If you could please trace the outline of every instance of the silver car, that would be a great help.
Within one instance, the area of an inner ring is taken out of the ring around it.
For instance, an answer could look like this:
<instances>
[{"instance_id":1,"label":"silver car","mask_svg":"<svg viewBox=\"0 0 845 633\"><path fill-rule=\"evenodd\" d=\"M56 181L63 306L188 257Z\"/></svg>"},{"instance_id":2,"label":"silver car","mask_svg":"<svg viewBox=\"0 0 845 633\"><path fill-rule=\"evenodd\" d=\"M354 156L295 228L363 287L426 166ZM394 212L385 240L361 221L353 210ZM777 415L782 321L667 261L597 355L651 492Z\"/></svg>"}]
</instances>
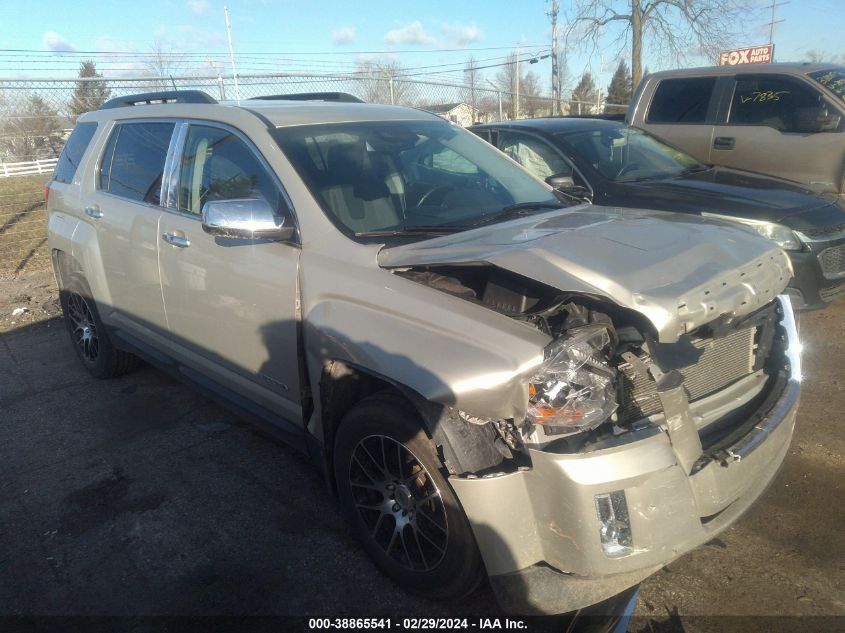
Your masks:
<instances>
[{"instance_id":1,"label":"silver car","mask_svg":"<svg viewBox=\"0 0 845 633\"><path fill-rule=\"evenodd\" d=\"M780 295L791 275L789 259L773 243L734 225L678 214L565 205L549 187L474 135L420 110L363 104L334 93L324 101L270 100L218 103L203 93L186 91L121 97L80 118L49 185L49 240L68 330L82 363L98 378L129 372L139 357L232 404L315 459L377 566L402 587L433 598L470 594L486 573L504 609L523 614L560 613L598 602L634 585L670 561L721 533L759 497L778 471L792 437L800 380L800 350L789 299Z\"/></svg>"}]
</instances>

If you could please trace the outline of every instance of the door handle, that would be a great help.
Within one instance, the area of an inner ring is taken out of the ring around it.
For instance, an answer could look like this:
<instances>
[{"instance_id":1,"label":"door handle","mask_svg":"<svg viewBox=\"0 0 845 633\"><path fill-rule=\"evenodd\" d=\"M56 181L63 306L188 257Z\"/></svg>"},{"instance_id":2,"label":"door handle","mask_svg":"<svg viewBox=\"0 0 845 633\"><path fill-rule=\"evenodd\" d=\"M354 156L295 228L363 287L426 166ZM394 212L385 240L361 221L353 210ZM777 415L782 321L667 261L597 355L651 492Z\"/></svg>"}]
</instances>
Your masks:
<instances>
[{"instance_id":1,"label":"door handle","mask_svg":"<svg viewBox=\"0 0 845 633\"><path fill-rule=\"evenodd\" d=\"M190 241L186 237L170 232L166 232L162 234L162 238L167 242L172 245L181 248L185 248L190 246Z\"/></svg>"},{"instance_id":2,"label":"door handle","mask_svg":"<svg viewBox=\"0 0 845 633\"><path fill-rule=\"evenodd\" d=\"M730 150L734 149L735 145L735 137L715 137L713 143L713 148L719 150Z\"/></svg>"},{"instance_id":3,"label":"door handle","mask_svg":"<svg viewBox=\"0 0 845 633\"><path fill-rule=\"evenodd\" d=\"M92 205L90 206L86 206L84 209L85 214L93 218L98 219L104 217L102 212L97 205Z\"/></svg>"}]
</instances>

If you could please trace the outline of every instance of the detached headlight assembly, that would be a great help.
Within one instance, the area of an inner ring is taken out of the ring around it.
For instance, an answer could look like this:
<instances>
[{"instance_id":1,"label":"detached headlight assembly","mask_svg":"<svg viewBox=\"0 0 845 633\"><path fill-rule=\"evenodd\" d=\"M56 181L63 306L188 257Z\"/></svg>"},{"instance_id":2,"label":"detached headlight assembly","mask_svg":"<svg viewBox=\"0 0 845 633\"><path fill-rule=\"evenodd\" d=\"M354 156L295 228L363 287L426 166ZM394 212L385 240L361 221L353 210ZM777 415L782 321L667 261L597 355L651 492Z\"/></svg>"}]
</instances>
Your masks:
<instances>
[{"instance_id":1,"label":"detached headlight assembly","mask_svg":"<svg viewBox=\"0 0 845 633\"><path fill-rule=\"evenodd\" d=\"M762 236L774 242L781 248L785 250L801 250L802 246L799 239L792 230L785 226L771 222L740 218L704 212L702 216L739 223L744 225L750 228Z\"/></svg>"},{"instance_id":2,"label":"detached headlight assembly","mask_svg":"<svg viewBox=\"0 0 845 633\"><path fill-rule=\"evenodd\" d=\"M615 379L616 371L608 365L606 360L611 342L611 337L607 327L590 325L570 330L566 336L557 339L546 348L545 359L534 376L530 379L528 417L534 423L542 426L547 435L568 435L592 429L607 420L617 408Z\"/></svg>"}]
</instances>

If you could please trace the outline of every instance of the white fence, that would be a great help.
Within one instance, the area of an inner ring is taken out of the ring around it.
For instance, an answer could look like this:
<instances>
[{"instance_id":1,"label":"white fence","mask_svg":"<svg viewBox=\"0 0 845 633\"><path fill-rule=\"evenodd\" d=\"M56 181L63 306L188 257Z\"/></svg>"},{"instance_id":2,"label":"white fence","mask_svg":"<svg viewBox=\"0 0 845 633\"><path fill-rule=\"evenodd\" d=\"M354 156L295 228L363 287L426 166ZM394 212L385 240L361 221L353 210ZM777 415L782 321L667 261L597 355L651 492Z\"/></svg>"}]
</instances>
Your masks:
<instances>
[{"instance_id":1,"label":"white fence","mask_svg":"<svg viewBox=\"0 0 845 633\"><path fill-rule=\"evenodd\" d=\"M0 177L8 177L50 173L54 168L58 160L57 158L11 163L0 163Z\"/></svg>"}]
</instances>

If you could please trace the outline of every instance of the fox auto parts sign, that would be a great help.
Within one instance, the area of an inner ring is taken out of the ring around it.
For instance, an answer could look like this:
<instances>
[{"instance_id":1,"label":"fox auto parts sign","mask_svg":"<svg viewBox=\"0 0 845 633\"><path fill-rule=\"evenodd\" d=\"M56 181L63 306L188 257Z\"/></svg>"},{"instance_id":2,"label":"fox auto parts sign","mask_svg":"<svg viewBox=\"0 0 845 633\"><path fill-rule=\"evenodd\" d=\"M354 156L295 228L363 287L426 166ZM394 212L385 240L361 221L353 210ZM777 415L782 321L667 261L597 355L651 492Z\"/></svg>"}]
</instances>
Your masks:
<instances>
[{"instance_id":1,"label":"fox auto parts sign","mask_svg":"<svg viewBox=\"0 0 845 633\"><path fill-rule=\"evenodd\" d=\"M756 64L772 63L774 44L770 44L762 46L745 48L721 52L719 56L719 66L727 65Z\"/></svg>"}]
</instances>

